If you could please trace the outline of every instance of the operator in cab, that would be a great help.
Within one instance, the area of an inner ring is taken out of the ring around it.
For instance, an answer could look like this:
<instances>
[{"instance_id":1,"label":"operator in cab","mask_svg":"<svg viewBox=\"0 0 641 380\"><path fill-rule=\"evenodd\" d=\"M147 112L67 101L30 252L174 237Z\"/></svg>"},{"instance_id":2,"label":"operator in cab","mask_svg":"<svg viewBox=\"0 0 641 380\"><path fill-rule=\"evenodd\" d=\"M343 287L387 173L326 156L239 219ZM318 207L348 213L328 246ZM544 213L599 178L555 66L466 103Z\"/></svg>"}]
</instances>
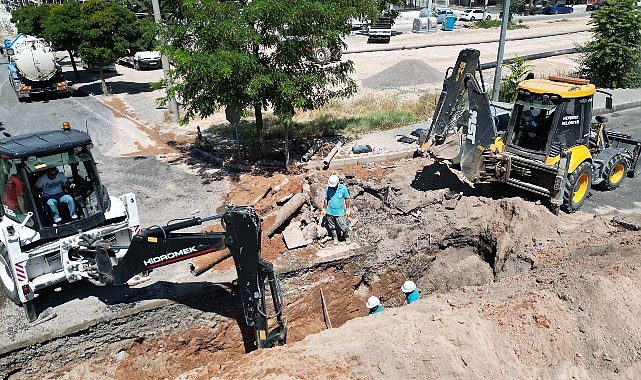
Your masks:
<instances>
[{"instance_id":1,"label":"operator in cab","mask_svg":"<svg viewBox=\"0 0 641 380\"><path fill-rule=\"evenodd\" d=\"M54 222L54 226L58 223L62 221L58 208L58 203L63 201L67 205L71 219L73 220L77 219L76 209L74 201L70 195L64 191L63 185L73 189L76 185L68 179L64 174L59 171L57 167L52 167L47 170L47 172L37 179L35 185L38 190L42 194L44 199L51 210Z\"/></svg>"}]
</instances>

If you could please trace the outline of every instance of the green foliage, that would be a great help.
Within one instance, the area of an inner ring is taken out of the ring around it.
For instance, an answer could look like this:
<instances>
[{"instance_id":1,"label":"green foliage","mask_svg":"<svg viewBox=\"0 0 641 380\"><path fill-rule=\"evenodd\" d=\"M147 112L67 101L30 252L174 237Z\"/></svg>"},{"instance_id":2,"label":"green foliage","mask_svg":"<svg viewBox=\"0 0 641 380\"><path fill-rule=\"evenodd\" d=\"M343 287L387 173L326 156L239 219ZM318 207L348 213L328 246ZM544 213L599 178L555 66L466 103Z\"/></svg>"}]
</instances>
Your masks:
<instances>
[{"instance_id":1,"label":"green foliage","mask_svg":"<svg viewBox=\"0 0 641 380\"><path fill-rule=\"evenodd\" d=\"M136 16L129 10L113 2L102 0L89 0L82 4L80 9L85 28L82 41L78 47L78 55L87 63L101 67L113 63L119 58L127 55L131 42L139 37L139 32ZM101 77L103 93L110 93L103 78L101 70Z\"/></svg>"},{"instance_id":2,"label":"green foliage","mask_svg":"<svg viewBox=\"0 0 641 380\"><path fill-rule=\"evenodd\" d=\"M85 21L81 16L80 3L76 2L66 2L68 3L58 4L52 6L48 16L43 23L43 27L42 36L53 43L57 48L66 50L72 54L76 51L83 39L83 32L85 28Z\"/></svg>"},{"instance_id":3,"label":"green foliage","mask_svg":"<svg viewBox=\"0 0 641 380\"><path fill-rule=\"evenodd\" d=\"M593 39L584 46L579 62L581 75L587 78L598 87L613 88L627 88L641 86L641 56L640 52L641 40L641 14L634 0L608 0L607 4L597 10L589 22L592 26Z\"/></svg>"},{"instance_id":4,"label":"green foliage","mask_svg":"<svg viewBox=\"0 0 641 380\"><path fill-rule=\"evenodd\" d=\"M488 29L501 27L502 21L501 19L493 19L489 20L479 20L474 23L479 28ZM507 30L521 29L526 29L529 27L521 22L523 21L519 19L519 23L515 23L511 21L508 21Z\"/></svg>"},{"instance_id":5,"label":"green foliage","mask_svg":"<svg viewBox=\"0 0 641 380\"><path fill-rule=\"evenodd\" d=\"M510 71L509 75L501 77L500 84L499 101L511 103L516 99L516 90L519 83L531 72L533 67L524 59L518 56L513 62L502 65Z\"/></svg>"},{"instance_id":6,"label":"green foliage","mask_svg":"<svg viewBox=\"0 0 641 380\"><path fill-rule=\"evenodd\" d=\"M501 27L502 20L500 19L492 19L488 20L476 20L475 25L479 28L487 29L492 28Z\"/></svg>"},{"instance_id":7,"label":"green foliage","mask_svg":"<svg viewBox=\"0 0 641 380\"><path fill-rule=\"evenodd\" d=\"M15 24L19 33L41 37L43 34L44 27L43 25L48 16L51 9L51 4L43 4L39 6L30 5L23 7L14 9L11 14L11 22Z\"/></svg>"},{"instance_id":8,"label":"green foliage","mask_svg":"<svg viewBox=\"0 0 641 380\"><path fill-rule=\"evenodd\" d=\"M204 118L225 107L237 109L253 108L256 118L257 136L263 141L262 111L269 107L279 116L290 115L296 110L306 110L318 108L335 98L348 97L356 91L356 83L348 76L353 70L353 62L347 61L321 66L312 61L312 50L320 45L343 50L346 46L340 37L349 33L348 19L357 16L364 7L361 0L302 0L294 2L283 0L232 0L228 1L206 0L202 1L184 0L170 11L175 18L164 32L162 51L173 60L175 68L169 73L174 83L167 95L180 97L184 108L183 123L196 116Z\"/></svg>"}]
</instances>

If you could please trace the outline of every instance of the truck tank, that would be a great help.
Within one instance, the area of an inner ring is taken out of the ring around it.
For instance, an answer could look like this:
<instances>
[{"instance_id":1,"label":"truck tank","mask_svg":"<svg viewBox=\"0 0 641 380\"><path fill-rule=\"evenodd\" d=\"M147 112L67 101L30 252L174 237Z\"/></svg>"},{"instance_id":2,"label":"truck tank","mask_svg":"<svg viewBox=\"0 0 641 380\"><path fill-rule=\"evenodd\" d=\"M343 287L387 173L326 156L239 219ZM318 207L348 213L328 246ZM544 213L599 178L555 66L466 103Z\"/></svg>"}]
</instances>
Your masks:
<instances>
[{"instance_id":1,"label":"truck tank","mask_svg":"<svg viewBox=\"0 0 641 380\"><path fill-rule=\"evenodd\" d=\"M4 47L7 52L8 60L8 68L10 72L10 80L13 87L17 94L19 99L30 98L33 94L40 93L65 93L68 91L66 82L63 77L61 68L56 62L54 53L49 45L41 38L36 37L23 34L19 34L14 39L4 38Z\"/></svg>"}]
</instances>

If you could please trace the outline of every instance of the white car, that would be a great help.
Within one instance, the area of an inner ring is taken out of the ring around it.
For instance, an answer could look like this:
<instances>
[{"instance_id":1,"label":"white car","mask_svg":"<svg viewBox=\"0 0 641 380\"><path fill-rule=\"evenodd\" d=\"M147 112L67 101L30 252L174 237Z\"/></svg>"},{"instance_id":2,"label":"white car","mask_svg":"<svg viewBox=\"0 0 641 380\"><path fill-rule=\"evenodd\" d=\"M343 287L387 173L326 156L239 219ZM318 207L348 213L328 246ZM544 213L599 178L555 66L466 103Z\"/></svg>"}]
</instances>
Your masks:
<instances>
[{"instance_id":1,"label":"white car","mask_svg":"<svg viewBox=\"0 0 641 380\"><path fill-rule=\"evenodd\" d=\"M492 19L491 13L487 12L486 12L482 9L466 9L460 14L459 19L459 20L466 21L473 21L485 19L488 20Z\"/></svg>"}]
</instances>

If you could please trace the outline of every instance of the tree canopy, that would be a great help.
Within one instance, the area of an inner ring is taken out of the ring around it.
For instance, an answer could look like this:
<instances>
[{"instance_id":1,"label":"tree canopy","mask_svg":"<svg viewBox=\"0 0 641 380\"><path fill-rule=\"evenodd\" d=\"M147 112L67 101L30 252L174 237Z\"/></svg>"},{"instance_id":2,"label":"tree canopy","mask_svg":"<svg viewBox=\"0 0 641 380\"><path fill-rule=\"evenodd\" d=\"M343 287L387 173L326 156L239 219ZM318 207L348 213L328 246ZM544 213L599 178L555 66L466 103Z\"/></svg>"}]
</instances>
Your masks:
<instances>
[{"instance_id":1,"label":"tree canopy","mask_svg":"<svg viewBox=\"0 0 641 380\"><path fill-rule=\"evenodd\" d=\"M11 14L11 21L16 27L19 32L30 35L43 37L44 23L48 17L52 6L51 4L42 4L38 6L32 5L31 4L26 6L14 9Z\"/></svg>"},{"instance_id":2,"label":"tree canopy","mask_svg":"<svg viewBox=\"0 0 641 380\"><path fill-rule=\"evenodd\" d=\"M252 0L219 1L215 0L183 0L172 12L176 19L171 21L164 34L162 50L172 59L175 67L169 74L174 84L167 96L176 95L181 99L185 112L182 121L186 122L195 116L208 117L221 108L244 109L253 107L261 152L264 148L262 112L270 106L277 115L291 116L295 110L306 110L320 107L332 99L349 96L357 90L356 84L348 75L354 70L352 61L343 61L322 66L312 61L313 50L320 46L338 50L346 46L340 37L349 33L348 21L363 12L369 12L369 17L377 17L376 4L352 0Z\"/></svg>"},{"instance_id":3,"label":"tree canopy","mask_svg":"<svg viewBox=\"0 0 641 380\"><path fill-rule=\"evenodd\" d=\"M585 45L580 60L580 73L599 87L612 88L622 88L637 87L641 85L641 12L635 0L609 0L595 12L589 22L592 26L593 39Z\"/></svg>"},{"instance_id":4,"label":"tree canopy","mask_svg":"<svg viewBox=\"0 0 641 380\"><path fill-rule=\"evenodd\" d=\"M153 46L157 29L155 24L148 19L138 20L133 12L122 6L110 1L102 0L90 0L83 3L72 1L61 4L44 4L37 6L28 6L16 9L12 13L12 20L20 33L43 37L49 41L58 48L66 50L69 54L76 77L78 77L74 56L78 56L89 64L101 67L111 64L121 57L131 54L138 50L147 50ZM101 71L102 87L104 92L108 91Z\"/></svg>"}]
</instances>

